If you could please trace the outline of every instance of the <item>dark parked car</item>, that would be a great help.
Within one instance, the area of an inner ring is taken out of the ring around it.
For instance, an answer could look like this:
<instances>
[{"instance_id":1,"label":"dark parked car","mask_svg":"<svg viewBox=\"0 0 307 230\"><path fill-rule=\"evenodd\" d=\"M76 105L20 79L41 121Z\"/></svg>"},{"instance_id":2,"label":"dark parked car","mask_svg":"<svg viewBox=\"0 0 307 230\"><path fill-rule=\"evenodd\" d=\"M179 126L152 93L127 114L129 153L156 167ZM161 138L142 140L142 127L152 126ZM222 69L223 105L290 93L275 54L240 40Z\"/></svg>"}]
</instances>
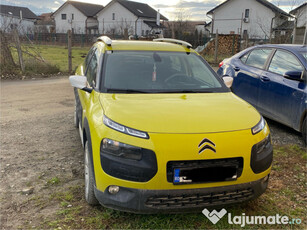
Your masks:
<instances>
[{"instance_id":1,"label":"dark parked car","mask_svg":"<svg viewBox=\"0 0 307 230\"><path fill-rule=\"evenodd\" d=\"M228 75L234 78L232 89L235 94L247 101L255 107L265 116L288 126L302 133L306 144L306 126L307 100L306 96L307 90L306 86L307 52L307 47L300 45L261 45L249 48L220 63L220 67L217 72L220 77Z\"/></svg>"}]
</instances>

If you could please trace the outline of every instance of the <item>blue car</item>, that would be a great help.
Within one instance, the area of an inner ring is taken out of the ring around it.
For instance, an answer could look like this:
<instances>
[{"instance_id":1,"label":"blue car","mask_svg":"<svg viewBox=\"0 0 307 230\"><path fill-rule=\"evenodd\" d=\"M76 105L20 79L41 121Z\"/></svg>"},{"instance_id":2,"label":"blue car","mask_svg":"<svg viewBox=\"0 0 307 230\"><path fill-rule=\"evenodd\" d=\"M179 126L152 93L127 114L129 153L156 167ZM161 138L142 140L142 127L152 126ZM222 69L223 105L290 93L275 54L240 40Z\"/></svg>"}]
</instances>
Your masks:
<instances>
[{"instance_id":1,"label":"blue car","mask_svg":"<svg viewBox=\"0 0 307 230\"><path fill-rule=\"evenodd\" d=\"M230 58L220 63L220 67L217 72L220 77L229 76L233 78L232 90L237 95L251 104L258 109L258 111L266 117L293 128L303 134L303 138L306 144L306 123L307 103L306 96L307 90L306 86L307 58L307 47L300 45L260 45L246 49Z\"/></svg>"}]
</instances>

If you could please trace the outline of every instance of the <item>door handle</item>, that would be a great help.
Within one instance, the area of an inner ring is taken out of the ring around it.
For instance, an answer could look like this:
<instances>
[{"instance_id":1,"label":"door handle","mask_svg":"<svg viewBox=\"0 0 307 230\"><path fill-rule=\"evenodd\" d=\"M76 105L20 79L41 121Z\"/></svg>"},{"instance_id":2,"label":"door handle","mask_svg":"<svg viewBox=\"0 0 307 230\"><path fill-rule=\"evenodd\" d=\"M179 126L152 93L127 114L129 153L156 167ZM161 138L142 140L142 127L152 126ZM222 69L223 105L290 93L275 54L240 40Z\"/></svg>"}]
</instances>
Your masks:
<instances>
[{"instance_id":1,"label":"door handle","mask_svg":"<svg viewBox=\"0 0 307 230\"><path fill-rule=\"evenodd\" d=\"M270 78L266 76L262 76L260 77L261 81L267 82L270 81Z\"/></svg>"},{"instance_id":2,"label":"door handle","mask_svg":"<svg viewBox=\"0 0 307 230\"><path fill-rule=\"evenodd\" d=\"M240 68L238 67L234 67L235 72L236 71L240 71Z\"/></svg>"}]
</instances>

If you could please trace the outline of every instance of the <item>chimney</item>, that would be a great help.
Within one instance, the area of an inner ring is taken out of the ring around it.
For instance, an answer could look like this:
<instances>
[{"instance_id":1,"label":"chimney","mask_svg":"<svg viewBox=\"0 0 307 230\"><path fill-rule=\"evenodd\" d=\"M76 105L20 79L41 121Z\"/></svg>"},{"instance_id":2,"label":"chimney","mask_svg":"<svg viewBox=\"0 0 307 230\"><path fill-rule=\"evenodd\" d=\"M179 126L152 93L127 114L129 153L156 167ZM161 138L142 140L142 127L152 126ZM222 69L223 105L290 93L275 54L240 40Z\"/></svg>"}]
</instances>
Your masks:
<instances>
[{"instance_id":1,"label":"chimney","mask_svg":"<svg viewBox=\"0 0 307 230\"><path fill-rule=\"evenodd\" d=\"M156 23L159 27L160 25L160 13L158 9L157 14Z\"/></svg>"},{"instance_id":2,"label":"chimney","mask_svg":"<svg viewBox=\"0 0 307 230\"><path fill-rule=\"evenodd\" d=\"M22 16L22 10L20 10L20 18L22 21L23 17L22 19L23 14Z\"/></svg>"}]
</instances>

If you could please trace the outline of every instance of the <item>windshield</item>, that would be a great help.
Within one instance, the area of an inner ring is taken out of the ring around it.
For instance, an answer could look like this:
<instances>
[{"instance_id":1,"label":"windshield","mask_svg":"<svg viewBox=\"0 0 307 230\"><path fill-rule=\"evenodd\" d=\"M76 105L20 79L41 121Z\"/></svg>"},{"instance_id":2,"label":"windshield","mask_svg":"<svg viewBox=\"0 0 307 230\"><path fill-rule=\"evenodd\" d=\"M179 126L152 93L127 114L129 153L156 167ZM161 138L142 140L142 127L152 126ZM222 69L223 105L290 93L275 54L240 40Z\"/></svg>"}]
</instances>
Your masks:
<instances>
[{"instance_id":1,"label":"windshield","mask_svg":"<svg viewBox=\"0 0 307 230\"><path fill-rule=\"evenodd\" d=\"M105 92L116 93L149 93L184 92L188 93L199 92L228 92L228 89L215 76L201 58L194 54L179 52L131 51L114 51L114 52L107 54L104 65L103 78L103 88Z\"/></svg>"}]
</instances>

